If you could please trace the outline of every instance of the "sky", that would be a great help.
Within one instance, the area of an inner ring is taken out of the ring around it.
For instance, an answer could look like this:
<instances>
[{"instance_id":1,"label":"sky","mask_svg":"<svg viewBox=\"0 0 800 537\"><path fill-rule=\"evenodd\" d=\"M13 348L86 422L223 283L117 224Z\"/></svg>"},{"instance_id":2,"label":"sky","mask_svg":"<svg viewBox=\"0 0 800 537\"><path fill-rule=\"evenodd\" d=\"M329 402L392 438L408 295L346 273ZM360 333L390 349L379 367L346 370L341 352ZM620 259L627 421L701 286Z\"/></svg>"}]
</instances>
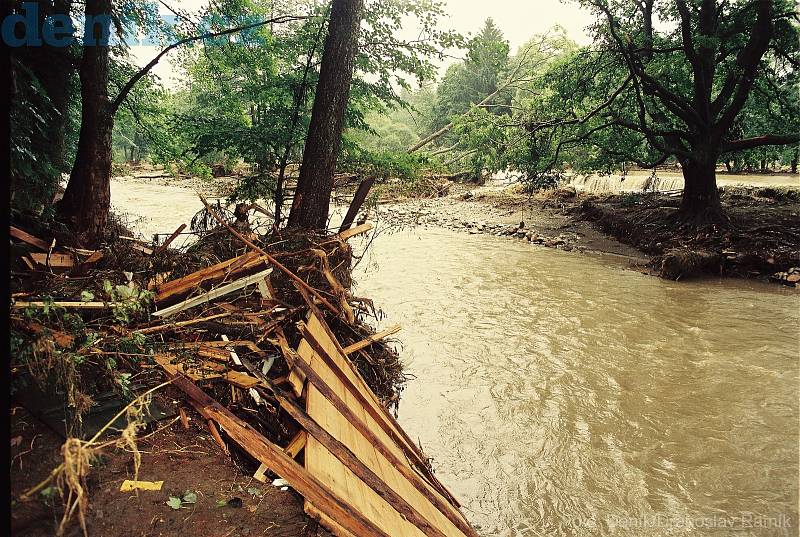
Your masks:
<instances>
[{"instance_id":1,"label":"sky","mask_svg":"<svg viewBox=\"0 0 800 537\"><path fill-rule=\"evenodd\" d=\"M543 33L558 24L564 27L569 37L583 45L590 43L590 38L585 29L593 20L589 12L579 7L574 1L550 0L445 0L448 17L439 22L442 30L455 30L465 36L476 33L487 18L491 17L510 43L512 53L535 34ZM176 87L182 78L180 73L170 61L168 56L159 63L153 70L167 87ZM139 66L144 65L159 52L159 48L148 46L137 46L130 49ZM197 12L207 5L207 0L182 0L174 4L184 10L191 12ZM412 23L402 29L398 37L412 39L416 37L416 29ZM448 58L440 66L440 74L444 73L445 68L458 58ZM452 56L463 57L464 51L450 51ZM162 13L169 13L162 5Z\"/></svg>"}]
</instances>

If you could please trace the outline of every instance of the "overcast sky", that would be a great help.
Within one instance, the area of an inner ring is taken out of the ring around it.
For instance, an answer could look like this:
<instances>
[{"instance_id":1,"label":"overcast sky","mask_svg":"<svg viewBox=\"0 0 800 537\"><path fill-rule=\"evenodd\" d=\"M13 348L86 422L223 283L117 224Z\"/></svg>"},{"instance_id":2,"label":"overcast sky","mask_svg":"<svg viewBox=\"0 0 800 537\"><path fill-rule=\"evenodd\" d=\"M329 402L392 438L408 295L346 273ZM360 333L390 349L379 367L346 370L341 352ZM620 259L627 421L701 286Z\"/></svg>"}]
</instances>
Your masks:
<instances>
[{"instance_id":1,"label":"overcast sky","mask_svg":"<svg viewBox=\"0 0 800 537\"><path fill-rule=\"evenodd\" d=\"M441 28L456 30L464 35L476 33L487 18L491 17L510 43L512 52L534 35L545 32L556 24L563 26L570 37L580 44L587 44L590 40L585 29L592 21L591 15L572 1L550 0L446 0L448 16L440 21ZM174 72L174 67L169 60L162 60L153 70L167 86L174 86L180 78L179 74ZM160 50L156 47L135 46L131 51L139 64L143 66ZM207 4L207 0L183 0L173 5L189 11L198 11ZM398 37L413 39L416 35L416 30L412 25L403 29ZM457 60L449 59L442 66L442 73L447 64ZM453 51L454 55L462 55L463 51ZM170 13L162 6L162 13Z\"/></svg>"}]
</instances>

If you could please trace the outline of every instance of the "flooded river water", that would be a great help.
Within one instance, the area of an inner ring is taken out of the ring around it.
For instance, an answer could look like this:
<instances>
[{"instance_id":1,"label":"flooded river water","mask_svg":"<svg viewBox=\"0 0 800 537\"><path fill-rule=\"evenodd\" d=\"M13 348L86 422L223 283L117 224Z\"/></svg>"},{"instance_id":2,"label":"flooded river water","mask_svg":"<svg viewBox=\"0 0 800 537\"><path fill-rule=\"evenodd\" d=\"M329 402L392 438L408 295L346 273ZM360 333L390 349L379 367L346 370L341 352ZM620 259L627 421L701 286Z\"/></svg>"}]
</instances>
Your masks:
<instances>
[{"instance_id":1,"label":"flooded river water","mask_svg":"<svg viewBox=\"0 0 800 537\"><path fill-rule=\"evenodd\" d=\"M626 269L624 260L535 247L494 237L431 229L380 235L355 272L359 295L373 298L386 314L385 324L401 323L402 356L412 377L400 404L400 420L412 438L420 441L442 480L462 501L465 512L484 535L521 536L673 536L794 536L798 535L799 375L798 291L773 285L718 279L680 283L664 281ZM111 199L118 209L152 218L142 223L146 233L171 231L198 209L192 193L154 196L151 188L116 184Z\"/></svg>"},{"instance_id":2,"label":"flooded river water","mask_svg":"<svg viewBox=\"0 0 800 537\"><path fill-rule=\"evenodd\" d=\"M568 253L490 237L431 230L383 236L373 246L357 277L359 295L372 297L387 313L386 324L401 323L402 354L412 378L400 404L400 421L434 459L438 475L462 499L469 517L488 535L797 535L798 475L798 306L798 291L729 279L677 284L627 270L619 260ZM773 528L746 529L759 522Z\"/></svg>"}]
</instances>

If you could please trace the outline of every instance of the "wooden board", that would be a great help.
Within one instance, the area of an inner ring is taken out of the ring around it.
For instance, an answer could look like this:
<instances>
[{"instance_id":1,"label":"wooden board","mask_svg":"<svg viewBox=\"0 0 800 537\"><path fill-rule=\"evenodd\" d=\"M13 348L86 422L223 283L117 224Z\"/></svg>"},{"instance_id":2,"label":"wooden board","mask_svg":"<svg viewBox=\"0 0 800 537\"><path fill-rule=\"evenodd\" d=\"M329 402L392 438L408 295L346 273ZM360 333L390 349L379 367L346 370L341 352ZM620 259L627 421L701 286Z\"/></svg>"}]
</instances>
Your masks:
<instances>
[{"instance_id":1,"label":"wooden board","mask_svg":"<svg viewBox=\"0 0 800 537\"><path fill-rule=\"evenodd\" d=\"M373 228L373 224L369 222L365 223L357 226L346 230L339 233L337 236L340 240L345 241L357 235L365 233Z\"/></svg>"},{"instance_id":2,"label":"wooden board","mask_svg":"<svg viewBox=\"0 0 800 537\"><path fill-rule=\"evenodd\" d=\"M216 401L211 398L185 377L176 371L174 367L167 363L162 365L176 386L189 396L190 401L202 416L220 424L228 436L258 461L289 482L291 487L310 501L329 519L336 520L348 533L362 537L399 537L384 532L352 506L350 499L335 495L316 477L311 474L277 447Z\"/></svg>"},{"instance_id":3,"label":"wooden board","mask_svg":"<svg viewBox=\"0 0 800 537\"><path fill-rule=\"evenodd\" d=\"M314 382L308 382L306 400L308 415L340 442L352 451L360 461L382 479L384 483L406 501L435 531L425 530L402 515L397 508L362 480L346 465L309 433L305 448L305 464L310 474L314 475L336 495L348 498L354 508L388 534L408 537L434 534L459 537L467 535L476 535L457 508L429 482L412 468L406 459L407 446L399 446L395 440L403 438L400 434L388 435L386 426L397 427L396 423L382 423L384 408L367 410L364 405L380 404L355 370L350 367L339 346L330 336L320 320L312 315L307 324L308 332L312 340L306 342L311 349L308 361L301 355L304 362L310 365L309 378L323 381L333 394L328 396L343 401L359 425L349 421ZM336 535L349 535L336 521L326 520L312 502L307 502L306 509L311 516L315 516ZM314 347L321 347L328 359L332 358L335 363L332 367ZM349 378L350 383L341 381L343 375ZM354 389L360 391L365 390L370 393L355 393ZM368 434L362 432L365 425Z\"/></svg>"},{"instance_id":4,"label":"wooden board","mask_svg":"<svg viewBox=\"0 0 800 537\"><path fill-rule=\"evenodd\" d=\"M50 247L49 243L22 230L13 226L10 226L10 236L11 236L21 241L45 251L48 251Z\"/></svg>"},{"instance_id":5,"label":"wooden board","mask_svg":"<svg viewBox=\"0 0 800 537\"><path fill-rule=\"evenodd\" d=\"M246 276L228 284L221 286L201 295L187 299L172 306L153 312L152 315L156 317L166 317L196 306L210 302L215 299L253 284L257 284L269 275L273 269L266 270L249 276Z\"/></svg>"},{"instance_id":6,"label":"wooden board","mask_svg":"<svg viewBox=\"0 0 800 537\"><path fill-rule=\"evenodd\" d=\"M34 262L40 265L46 266L48 265L53 268L71 268L75 263L75 259L71 254L55 253L51 253L48 260L48 254L42 253L30 253L29 255Z\"/></svg>"},{"instance_id":7,"label":"wooden board","mask_svg":"<svg viewBox=\"0 0 800 537\"><path fill-rule=\"evenodd\" d=\"M393 325L392 327L372 335L363 340L348 346L343 349L344 353L347 355L362 349L393 334L398 332L402 327L399 325Z\"/></svg>"},{"instance_id":8,"label":"wooden board","mask_svg":"<svg viewBox=\"0 0 800 537\"><path fill-rule=\"evenodd\" d=\"M53 301L49 302L41 301L16 301L10 306L15 309L53 307L53 306L65 308L90 309L103 309L111 307L111 303L95 301Z\"/></svg>"},{"instance_id":9,"label":"wooden board","mask_svg":"<svg viewBox=\"0 0 800 537\"><path fill-rule=\"evenodd\" d=\"M265 265L265 259L256 252L250 252L241 256L227 260L200 270L183 277L158 285L158 293L155 300L159 304L171 302L205 284L219 281L227 277L235 278L242 274L261 266Z\"/></svg>"}]
</instances>

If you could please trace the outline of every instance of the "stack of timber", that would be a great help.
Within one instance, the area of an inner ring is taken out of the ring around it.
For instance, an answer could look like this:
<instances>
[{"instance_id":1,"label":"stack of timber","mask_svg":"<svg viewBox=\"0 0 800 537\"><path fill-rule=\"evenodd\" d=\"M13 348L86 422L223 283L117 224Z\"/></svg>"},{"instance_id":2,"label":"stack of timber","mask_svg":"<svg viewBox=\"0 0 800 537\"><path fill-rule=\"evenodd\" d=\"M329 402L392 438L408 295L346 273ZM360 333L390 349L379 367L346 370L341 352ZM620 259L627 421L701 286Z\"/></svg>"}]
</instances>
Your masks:
<instances>
[{"instance_id":1,"label":"stack of timber","mask_svg":"<svg viewBox=\"0 0 800 537\"><path fill-rule=\"evenodd\" d=\"M135 241L119 239L104 251L115 263L75 271L79 257L61 272L56 272L53 245L17 230L10 236L48 256L40 283L11 297L12 326L35 347L45 338L54 341L60 353L71 352L89 357L114 357L127 374L146 379L141 391L169 380L169 397L186 403L180 410L182 424L192 408L223 453L251 471L254 479L264 482L270 473L285 480L303 498L306 513L338 536L477 536L460 510L458 501L434 475L429 460L393 417L405 381L398 355L387 339L401 328L395 325L377 333L366 321L376 313L370 301L350 294L352 250L347 240L368 232L373 224L345 225L335 234L292 233L275 230L263 236L239 228L206 206L220 225L184 251L135 242L134 256L122 256L114 249ZM107 277L116 283L90 297L76 291L74 280L85 284ZM92 337L71 333L63 317L78 316ZM234 250L237 254L224 260L207 253ZM84 375L96 379L100 371L82 370ZM93 256L67 250L71 256ZM80 367L92 367L88 359Z\"/></svg>"}]
</instances>

